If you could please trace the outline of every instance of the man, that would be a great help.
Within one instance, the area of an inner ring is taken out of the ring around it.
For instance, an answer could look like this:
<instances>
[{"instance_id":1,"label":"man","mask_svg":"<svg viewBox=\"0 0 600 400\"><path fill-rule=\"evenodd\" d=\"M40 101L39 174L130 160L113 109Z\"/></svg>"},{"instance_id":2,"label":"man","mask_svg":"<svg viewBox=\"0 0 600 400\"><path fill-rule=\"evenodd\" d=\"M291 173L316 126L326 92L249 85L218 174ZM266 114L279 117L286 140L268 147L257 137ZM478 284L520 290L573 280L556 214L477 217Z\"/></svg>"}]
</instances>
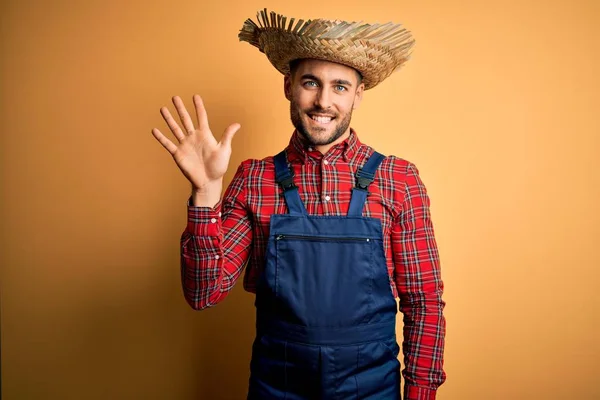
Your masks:
<instances>
[{"instance_id":1,"label":"man","mask_svg":"<svg viewBox=\"0 0 600 400\"><path fill-rule=\"evenodd\" d=\"M414 42L410 34L398 25L371 25L322 20L295 22L265 10L258 15L260 27L248 19L238 37L258 47L284 76L284 89L295 130L287 148L274 157L242 162L221 201L221 189L231 152L231 142L240 125L229 125L219 143L212 136L200 95L193 98L199 125L197 129L179 97L173 98L183 130L165 107L160 111L179 144L174 144L155 128L152 134L169 151L193 187L188 206L188 224L181 238L182 284L187 301L195 310L213 306L226 297L246 266L244 287L256 294L257 334L253 347L248 399L400 399L400 367L395 332L396 296L404 316L405 399L434 399L437 387L444 382L443 355L445 329L439 259L430 216L428 195L413 164L393 156L385 157L360 142L350 123L353 110L359 106L364 91L377 85L405 62Z\"/></svg>"}]
</instances>

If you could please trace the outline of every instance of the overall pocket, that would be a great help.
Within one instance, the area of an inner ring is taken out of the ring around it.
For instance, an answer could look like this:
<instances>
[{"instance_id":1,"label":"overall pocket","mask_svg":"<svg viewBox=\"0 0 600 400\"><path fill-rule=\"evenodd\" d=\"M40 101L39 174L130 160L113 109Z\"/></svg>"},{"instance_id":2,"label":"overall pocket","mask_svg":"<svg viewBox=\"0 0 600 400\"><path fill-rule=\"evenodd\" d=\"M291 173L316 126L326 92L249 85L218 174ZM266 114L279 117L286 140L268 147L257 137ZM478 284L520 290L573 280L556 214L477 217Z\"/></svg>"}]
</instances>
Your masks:
<instances>
[{"instance_id":1,"label":"overall pocket","mask_svg":"<svg viewBox=\"0 0 600 400\"><path fill-rule=\"evenodd\" d=\"M277 255L275 284L278 307L285 319L292 323L315 327L344 327L362 323L371 312L371 295L374 281L372 262L374 240L366 237L344 237L297 235L279 235L275 238Z\"/></svg>"}]
</instances>

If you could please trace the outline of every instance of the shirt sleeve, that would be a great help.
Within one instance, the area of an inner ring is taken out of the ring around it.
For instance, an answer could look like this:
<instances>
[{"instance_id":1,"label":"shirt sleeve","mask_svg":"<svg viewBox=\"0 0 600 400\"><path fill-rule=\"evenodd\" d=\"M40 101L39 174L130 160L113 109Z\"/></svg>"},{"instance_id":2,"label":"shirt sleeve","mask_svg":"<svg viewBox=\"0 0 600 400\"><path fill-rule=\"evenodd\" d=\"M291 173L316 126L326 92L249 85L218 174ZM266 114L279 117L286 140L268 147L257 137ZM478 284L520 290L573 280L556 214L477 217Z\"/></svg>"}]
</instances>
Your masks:
<instances>
[{"instance_id":1,"label":"shirt sleeve","mask_svg":"<svg viewBox=\"0 0 600 400\"><path fill-rule=\"evenodd\" d=\"M194 207L188 199L187 226L181 236L181 276L184 296L189 305L196 310L201 310L215 305L224 299L229 293L240 276L249 256L252 239L252 229L250 219L246 205L245 178L245 170L243 162L237 170L221 201L214 207Z\"/></svg>"},{"instance_id":2,"label":"shirt sleeve","mask_svg":"<svg viewBox=\"0 0 600 400\"><path fill-rule=\"evenodd\" d=\"M443 369L443 357L446 325L443 311L445 304L442 299L443 289L439 256L429 209L430 202L424 185L415 166L409 162L405 182L405 194L401 211L395 220L392 230L392 244L395 272L395 279L400 300L400 310L403 314L403 341L404 369L402 373L405 379L404 398L408 400L430 400L435 399L437 389L446 379Z\"/></svg>"}]
</instances>

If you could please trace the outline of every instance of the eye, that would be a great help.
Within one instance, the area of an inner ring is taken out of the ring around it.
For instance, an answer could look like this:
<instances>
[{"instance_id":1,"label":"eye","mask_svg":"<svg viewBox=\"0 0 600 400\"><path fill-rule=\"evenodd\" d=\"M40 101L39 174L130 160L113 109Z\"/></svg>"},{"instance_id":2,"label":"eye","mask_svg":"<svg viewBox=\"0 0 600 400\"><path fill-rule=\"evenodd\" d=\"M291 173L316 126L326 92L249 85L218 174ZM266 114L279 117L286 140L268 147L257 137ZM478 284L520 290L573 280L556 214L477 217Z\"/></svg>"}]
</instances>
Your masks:
<instances>
[{"instance_id":1,"label":"eye","mask_svg":"<svg viewBox=\"0 0 600 400\"><path fill-rule=\"evenodd\" d=\"M309 87L316 87L318 86L317 82L313 81L307 81L302 85Z\"/></svg>"},{"instance_id":2,"label":"eye","mask_svg":"<svg viewBox=\"0 0 600 400\"><path fill-rule=\"evenodd\" d=\"M347 90L348 89L344 86L340 85L336 85L335 88L335 90L342 92Z\"/></svg>"}]
</instances>

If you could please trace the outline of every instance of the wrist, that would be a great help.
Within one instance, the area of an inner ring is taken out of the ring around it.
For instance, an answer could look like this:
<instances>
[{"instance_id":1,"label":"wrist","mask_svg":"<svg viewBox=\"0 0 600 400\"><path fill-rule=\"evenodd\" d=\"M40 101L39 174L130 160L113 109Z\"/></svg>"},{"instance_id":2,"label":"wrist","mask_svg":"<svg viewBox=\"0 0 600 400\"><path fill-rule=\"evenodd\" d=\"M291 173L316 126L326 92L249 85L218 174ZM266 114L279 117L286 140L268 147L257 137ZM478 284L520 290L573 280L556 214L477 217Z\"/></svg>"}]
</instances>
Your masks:
<instances>
[{"instance_id":1,"label":"wrist","mask_svg":"<svg viewBox=\"0 0 600 400\"><path fill-rule=\"evenodd\" d=\"M199 186L192 184L191 188L192 192L192 194L198 194L203 195L215 190L216 189L220 190L222 186L223 182L223 178L218 179L214 180L208 182L203 185Z\"/></svg>"},{"instance_id":2,"label":"wrist","mask_svg":"<svg viewBox=\"0 0 600 400\"><path fill-rule=\"evenodd\" d=\"M221 196L222 186L222 179L213 181L201 187L192 186L192 192L191 194L193 205L197 207L214 207L219 201Z\"/></svg>"}]
</instances>

